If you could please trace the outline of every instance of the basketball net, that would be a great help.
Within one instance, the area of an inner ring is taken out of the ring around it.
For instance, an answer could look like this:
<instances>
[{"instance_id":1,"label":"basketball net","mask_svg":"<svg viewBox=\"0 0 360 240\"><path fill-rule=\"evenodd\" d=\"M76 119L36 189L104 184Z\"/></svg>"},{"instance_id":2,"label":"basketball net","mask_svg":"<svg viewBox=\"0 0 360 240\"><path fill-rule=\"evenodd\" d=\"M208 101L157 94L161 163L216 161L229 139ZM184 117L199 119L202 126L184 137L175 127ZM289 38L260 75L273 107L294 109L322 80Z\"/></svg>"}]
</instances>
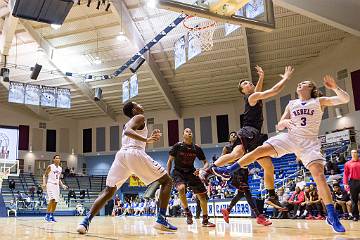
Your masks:
<instances>
[{"instance_id":1,"label":"basketball net","mask_svg":"<svg viewBox=\"0 0 360 240\"><path fill-rule=\"evenodd\" d=\"M202 51L208 51L212 50L213 46L213 38L215 30L217 25L215 21L198 17L194 16L187 16L184 21L183 23L184 27L188 29L189 30L189 34L195 38L196 39L195 44L201 47Z\"/></svg>"}]
</instances>

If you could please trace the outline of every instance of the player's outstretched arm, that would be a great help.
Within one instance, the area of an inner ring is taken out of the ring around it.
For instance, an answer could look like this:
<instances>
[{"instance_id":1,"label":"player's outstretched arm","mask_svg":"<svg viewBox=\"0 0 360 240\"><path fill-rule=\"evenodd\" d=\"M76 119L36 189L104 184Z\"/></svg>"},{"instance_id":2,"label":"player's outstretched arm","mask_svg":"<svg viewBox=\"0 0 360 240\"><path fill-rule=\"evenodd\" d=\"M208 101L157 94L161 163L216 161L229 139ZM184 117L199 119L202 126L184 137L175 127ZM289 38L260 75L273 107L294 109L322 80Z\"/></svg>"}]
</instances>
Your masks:
<instances>
[{"instance_id":1,"label":"player's outstretched arm","mask_svg":"<svg viewBox=\"0 0 360 240\"><path fill-rule=\"evenodd\" d=\"M252 106L256 105L257 101L267 99L276 95L282 91L287 80L290 79L291 76L294 70L295 69L290 66L286 66L288 67L285 67L285 71L284 74L281 74L282 79L276 84L271 88L262 92L255 92L249 96L248 100L250 105Z\"/></svg>"},{"instance_id":2,"label":"player's outstretched arm","mask_svg":"<svg viewBox=\"0 0 360 240\"><path fill-rule=\"evenodd\" d=\"M258 76L259 74L259 78L257 83L255 87L255 92L262 92L263 87L264 73L263 69L261 67L257 65L255 68L257 71Z\"/></svg>"},{"instance_id":3,"label":"player's outstretched arm","mask_svg":"<svg viewBox=\"0 0 360 240\"><path fill-rule=\"evenodd\" d=\"M334 106L344 104L349 102L350 101L350 97L348 93L337 86L336 82L332 76L328 75L326 75L323 81L326 88L333 90L336 94L336 96L328 97L320 97L319 99L321 106Z\"/></svg>"}]
</instances>

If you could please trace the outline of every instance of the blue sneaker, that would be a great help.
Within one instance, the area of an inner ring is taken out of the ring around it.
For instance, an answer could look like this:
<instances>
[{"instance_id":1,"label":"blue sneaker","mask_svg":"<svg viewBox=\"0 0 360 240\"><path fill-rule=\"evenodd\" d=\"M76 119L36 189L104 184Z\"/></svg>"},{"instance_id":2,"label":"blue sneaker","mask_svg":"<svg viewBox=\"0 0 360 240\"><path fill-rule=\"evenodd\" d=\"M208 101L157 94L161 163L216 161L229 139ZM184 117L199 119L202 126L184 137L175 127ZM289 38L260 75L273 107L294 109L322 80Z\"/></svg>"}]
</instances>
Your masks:
<instances>
[{"instance_id":1,"label":"blue sneaker","mask_svg":"<svg viewBox=\"0 0 360 240\"><path fill-rule=\"evenodd\" d=\"M345 232L345 229L339 220L338 216L335 214L332 215L334 216L330 216L330 214L329 214L326 219L326 221L331 227L332 225L333 230L337 233L341 233Z\"/></svg>"},{"instance_id":2,"label":"blue sneaker","mask_svg":"<svg viewBox=\"0 0 360 240\"><path fill-rule=\"evenodd\" d=\"M222 180L227 181L231 179L231 176L227 167L216 167L212 168L213 173L217 176L222 178Z\"/></svg>"},{"instance_id":3,"label":"blue sneaker","mask_svg":"<svg viewBox=\"0 0 360 240\"><path fill-rule=\"evenodd\" d=\"M169 223L163 215L158 215L158 217L154 226L155 229L162 231L173 232L177 231L177 227L174 226Z\"/></svg>"},{"instance_id":4,"label":"blue sneaker","mask_svg":"<svg viewBox=\"0 0 360 240\"><path fill-rule=\"evenodd\" d=\"M52 214L49 218L51 222L57 222Z\"/></svg>"},{"instance_id":5,"label":"blue sneaker","mask_svg":"<svg viewBox=\"0 0 360 240\"><path fill-rule=\"evenodd\" d=\"M48 222L51 222L51 219L49 214L46 214L44 220Z\"/></svg>"},{"instance_id":6,"label":"blue sneaker","mask_svg":"<svg viewBox=\"0 0 360 240\"><path fill-rule=\"evenodd\" d=\"M90 219L89 221L88 217L85 217L82 222L78 225L77 230L78 233L81 234L86 234L88 231L89 225L90 223Z\"/></svg>"}]
</instances>

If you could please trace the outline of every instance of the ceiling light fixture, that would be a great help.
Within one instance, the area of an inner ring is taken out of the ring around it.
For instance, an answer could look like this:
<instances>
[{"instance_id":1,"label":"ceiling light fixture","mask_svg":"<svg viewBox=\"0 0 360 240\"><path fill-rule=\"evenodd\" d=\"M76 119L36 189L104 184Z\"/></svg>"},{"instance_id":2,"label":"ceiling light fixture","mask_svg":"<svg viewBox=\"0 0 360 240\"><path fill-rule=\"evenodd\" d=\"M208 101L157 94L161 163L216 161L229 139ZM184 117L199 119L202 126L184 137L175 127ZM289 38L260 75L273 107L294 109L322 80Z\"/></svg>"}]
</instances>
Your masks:
<instances>
[{"instance_id":1,"label":"ceiling light fixture","mask_svg":"<svg viewBox=\"0 0 360 240\"><path fill-rule=\"evenodd\" d=\"M102 61L99 56L96 56L94 62L94 64L99 65L103 62Z\"/></svg>"},{"instance_id":2,"label":"ceiling light fixture","mask_svg":"<svg viewBox=\"0 0 360 240\"><path fill-rule=\"evenodd\" d=\"M147 7L150 8L156 8L158 3L158 0L148 0L146 4Z\"/></svg>"},{"instance_id":3,"label":"ceiling light fixture","mask_svg":"<svg viewBox=\"0 0 360 240\"><path fill-rule=\"evenodd\" d=\"M99 65L103 62L102 61L99 54L99 40L98 31L96 30L97 39L96 42L96 56L94 61L93 62L94 64Z\"/></svg>"},{"instance_id":4,"label":"ceiling light fixture","mask_svg":"<svg viewBox=\"0 0 360 240\"><path fill-rule=\"evenodd\" d=\"M119 41L126 41L127 39L127 37L124 32L119 32L119 35L115 38Z\"/></svg>"},{"instance_id":5,"label":"ceiling light fixture","mask_svg":"<svg viewBox=\"0 0 360 240\"><path fill-rule=\"evenodd\" d=\"M110 2L109 2L106 7L105 10L106 11L108 11L111 5Z\"/></svg>"},{"instance_id":6,"label":"ceiling light fixture","mask_svg":"<svg viewBox=\"0 0 360 240\"><path fill-rule=\"evenodd\" d=\"M56 24L51 24L51 27L55 30L56 30L60 29L62 25Z\"/></svg>"}]
</instances>

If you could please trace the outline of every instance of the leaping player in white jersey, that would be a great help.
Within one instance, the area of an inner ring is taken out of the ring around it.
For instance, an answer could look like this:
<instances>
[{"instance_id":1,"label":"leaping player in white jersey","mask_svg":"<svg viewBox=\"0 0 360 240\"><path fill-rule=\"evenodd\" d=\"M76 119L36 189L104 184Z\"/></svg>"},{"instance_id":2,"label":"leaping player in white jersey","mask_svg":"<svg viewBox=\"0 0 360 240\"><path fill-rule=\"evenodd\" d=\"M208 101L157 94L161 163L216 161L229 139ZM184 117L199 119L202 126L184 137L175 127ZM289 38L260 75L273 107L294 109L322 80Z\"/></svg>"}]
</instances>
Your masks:
<instances>
[{"instance_id":1,"label":"leaping player in white jersey","mask_svg":"<svg viewBox=\"0 0 360 240\"><path fill-rule=\"evenodd\" d=\"M48 201L47 212L45 218L46 221L51 222L56 222L56 221L53 214L54 214L60 195L60 186L58 185L61 185L63 189L67 189L67 186L63 184L60 178L62 172L62 168L60 166L61 159L59 155L55 155L53 158L53 164L50 164L47 168L44 175L43 176L43 189L47 189L47 195Z\"/></svg>"},{"instance_id":2,"label":"leaping player in white jersey","mask_svg":"<svg viewBox=\"0 0 360 240\"><path fill-rule=\"evenodd\" d=\"M258 147L253 151L245 155L232 165L228 167L217 168L216 171L220 173L226 178L228 174L237 171L241 167L246 166L260 158L267 157L280 157L289 153L295 153L298 158L302 161L304 165L311 173L318 187L320 196L326 206L327 212L327 223L332 226L334 232L345 232L345 228L341 224L335 211L329 187L328 187L324 173L325 160L320 151L321 145L318 137L319 129L322 119L323 111L325 107L338 105L348 103L350 99L349 95L337 85L335 81L329 74L324 77L324 83L325 87L334 91L337 96L329 97L322 97L318 91L314 83L310 81L304 81L298 84L297 89L298 99L289 102L281 119L277 126L279 131L288 128L288 133L282 133L267 140L262 146ZM264 171L270 171L265 168Z\"/></svg>"},{"instance_id":3,"label":"leaping player in white jersey","mask_svg":"<svg viewBox=\"0 0 360 240\"><path fill-rule=\"evenodd\" d=\"M122 137L122 147L117 153L108 174L106 181L106 187L95 201L90 211L79 225L77 231L81 234L85 234L88 230L90 223L93 218L99 211L113 196L116 192L133 173L137 176L147 185L158 180L161 185L159 200L160 207L158 213L156 222L154 228L165 231L177 231L176 227L171 225L165 218L171 190L172 186L172 180L165 169L157 162L152 159L145 151L146 144L153 143L159 140L161 136L161 132L156 128L148 138L148 131L145 122L143 107L135 102L127 102L123 108L123 113L131 119L124 126Z\"/></svg>"}]
</instances>

